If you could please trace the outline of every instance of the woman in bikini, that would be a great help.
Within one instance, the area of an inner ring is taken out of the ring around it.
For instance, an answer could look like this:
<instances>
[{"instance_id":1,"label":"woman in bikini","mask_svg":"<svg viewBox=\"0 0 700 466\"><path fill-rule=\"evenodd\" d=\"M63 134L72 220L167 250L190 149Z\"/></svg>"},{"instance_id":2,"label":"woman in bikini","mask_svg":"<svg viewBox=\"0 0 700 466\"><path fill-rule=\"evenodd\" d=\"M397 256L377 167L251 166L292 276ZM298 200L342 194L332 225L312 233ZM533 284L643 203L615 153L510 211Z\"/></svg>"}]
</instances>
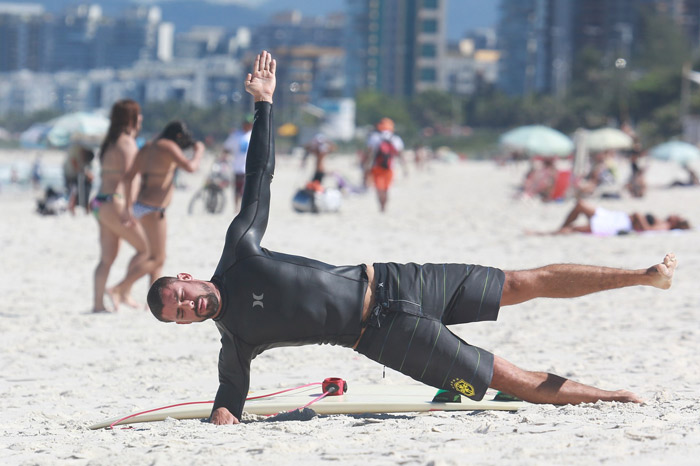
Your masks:
<instances>
[{"instance_id":1,"label":"woman in bikini","mask_svg":"<svg viewBox=\"0 0 700 466\"><path fill-rule=\"evenodd\" d=\"M140 225L123 221L127 216L125 200L126 196L126 188L124 182L124 175L132 165L138 151L135 139L140 129L142 117L138 103L129 99L117 101L112 107L109 130L101 146L100 155L101 174L100 191L90 203L91 209L98 221L101 252L100 259L94 274L94 297L93 312L106 312L104 301L105 289L111 266L116 258L122 237L137 250L129 264L130 270L148 257L148 245L145 233ZM131 298L127 296L116 299L131 302ZM115 297L112 289L107 291L114 301Z\"/></svg>"},{"instance_id":2,"label":"woman in bikini","mask_svg":"<svg viewBox=\"0 0 700 466\"><path fill-rule=\"evenodd\" d=\"M166 254L167 226L165 212L173 197L175 172L178 167L192 173L198 169L205 147L203 143L194 139L184 122L174 121L167 125L161 134L154 140L148 143L139 151L133 164L125 176L125 185L128 193L135 194L131 188L133 180L137 174L141 175L140 189L134 202L132 195L126 198L127 211L130 215L128 223L141 225L147 238L149 254L147 258L136 266L128 269L126 277L111 290L113 299L118 306L120 300L129 297L132 284L145 274L150 274L151 283L161 276ZM194 154L191 160L186 158L183 151L192 146Z\"/></svg>"}]
</instances>

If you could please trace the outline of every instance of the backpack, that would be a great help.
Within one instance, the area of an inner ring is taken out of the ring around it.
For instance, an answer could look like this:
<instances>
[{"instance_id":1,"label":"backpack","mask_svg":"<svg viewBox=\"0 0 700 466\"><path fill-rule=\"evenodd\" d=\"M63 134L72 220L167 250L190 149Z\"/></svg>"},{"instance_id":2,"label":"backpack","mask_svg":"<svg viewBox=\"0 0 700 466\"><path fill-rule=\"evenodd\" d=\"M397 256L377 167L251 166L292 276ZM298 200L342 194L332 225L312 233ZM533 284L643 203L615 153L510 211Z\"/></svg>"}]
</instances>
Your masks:
<instances>
[{"instance_id":1,"label":"backpack","mask_svg":"<svg viewBox=\"0 0 700 466\"><path fill-rule=\"evenodd\" d=\"M398 151L392 142L390 138L383 137L378 147L375 152L374 161L373 166L380 167L386 169L390 169L394 157L398 155Z\"/></svg>"}]
</instances>

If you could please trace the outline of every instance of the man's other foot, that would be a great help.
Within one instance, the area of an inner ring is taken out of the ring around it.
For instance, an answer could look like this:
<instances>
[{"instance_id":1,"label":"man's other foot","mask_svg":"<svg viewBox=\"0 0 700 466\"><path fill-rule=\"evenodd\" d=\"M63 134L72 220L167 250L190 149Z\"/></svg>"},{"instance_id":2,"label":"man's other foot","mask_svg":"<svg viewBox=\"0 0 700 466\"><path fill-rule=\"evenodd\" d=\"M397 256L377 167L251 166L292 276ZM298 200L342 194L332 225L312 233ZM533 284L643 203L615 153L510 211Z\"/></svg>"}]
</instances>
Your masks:
<instances>
[{"instance_id":1,"label":"man's other foot","mask_svg":"<svg viewBox=\"0 0 700 466\"><path fill-rule=\"evenodd\" d=\"M643 403L643 400L633 393L629 391L625 390L618 390L614 392L614 395L611 401L623 402L628 403Z\"/></svg>"},{"instance_id":2,"label":"man's other foot","mask_svg":"<svg viewBox=\"0 0 700 466\"><path fill-rule=\"evenodd\" d=\"M652 286L662 289L667 289L671 287L673 275L677 266L678 262L674 253L669 253L664 258L663 262L649 268L646 272L652 279L651 286Z\"/></svg>"}]
</instances>

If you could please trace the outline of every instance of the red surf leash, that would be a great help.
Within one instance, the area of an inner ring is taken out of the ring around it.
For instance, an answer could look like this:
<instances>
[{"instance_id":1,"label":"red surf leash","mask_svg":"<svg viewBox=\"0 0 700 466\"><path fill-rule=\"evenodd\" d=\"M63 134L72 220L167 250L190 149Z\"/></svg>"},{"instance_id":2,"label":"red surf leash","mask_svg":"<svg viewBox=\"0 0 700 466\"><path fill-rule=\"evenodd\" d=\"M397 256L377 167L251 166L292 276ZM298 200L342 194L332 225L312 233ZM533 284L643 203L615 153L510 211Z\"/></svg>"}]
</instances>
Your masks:
<instances>
[{"instance_id":1,"label":"red surf leash","mask_svg":"<svg viewBox=\"0 0 700 466\"><path fill-rule=\"evenodd\" d=\"M327 396L339 396L344 394L348 389L347 382L340 378L332 377L330 378L326 378L321 384L323 393L305 405L301 407L288 411L287 412L301 411L311 405L321 400ZM270 417L278 415L280 412L266 416Z\"/></svg>"},{"instance_id":2,"label":"red surf leash","mask_svg":"<svg viewBox=\"0 0 700 466\"><path fill-rule=\"evenodd\" d=\"M322 382L311 383L299 386L264 395L255 396L246 398L246 401L270 397L311 386L320 385L322 386L323 393L312 401L303 406L291 411L301 410L319 401L327 396L338 396L347 392L347 382L340 378L332 377L326 379ZM112 423L107 429L113 429L115 425L137 416L170 408L189 405L212 403L214 401L196 401L194 402L187 402L170 405L152 409L132 414L122 418ZM131 429L131 426L122 429ZM268 416L273 416L280 413L278 413Z\"/></svg>"}]
</instances>

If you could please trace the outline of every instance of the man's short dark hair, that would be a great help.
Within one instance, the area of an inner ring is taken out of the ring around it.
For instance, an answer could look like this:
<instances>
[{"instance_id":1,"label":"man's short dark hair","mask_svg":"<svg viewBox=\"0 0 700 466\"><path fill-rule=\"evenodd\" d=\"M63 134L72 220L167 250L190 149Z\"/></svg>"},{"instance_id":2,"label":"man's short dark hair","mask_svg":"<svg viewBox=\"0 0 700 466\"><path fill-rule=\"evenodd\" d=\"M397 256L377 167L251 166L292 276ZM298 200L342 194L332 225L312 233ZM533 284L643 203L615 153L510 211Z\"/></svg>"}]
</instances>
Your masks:
<instances>
[{"instance_id":1,"label":"man's short dark hair","mask_svg":"<svg viewBox=\"0 0 700 466\"><path fill-rule=\"evenodd\" d=\"M154 317L162 322L170 322L164 319L162 315L163 306L162 295L162 290L177 280L175 277L159 277L151 286L147 295L147 303Z\"/></svg>"}]
</instances>

